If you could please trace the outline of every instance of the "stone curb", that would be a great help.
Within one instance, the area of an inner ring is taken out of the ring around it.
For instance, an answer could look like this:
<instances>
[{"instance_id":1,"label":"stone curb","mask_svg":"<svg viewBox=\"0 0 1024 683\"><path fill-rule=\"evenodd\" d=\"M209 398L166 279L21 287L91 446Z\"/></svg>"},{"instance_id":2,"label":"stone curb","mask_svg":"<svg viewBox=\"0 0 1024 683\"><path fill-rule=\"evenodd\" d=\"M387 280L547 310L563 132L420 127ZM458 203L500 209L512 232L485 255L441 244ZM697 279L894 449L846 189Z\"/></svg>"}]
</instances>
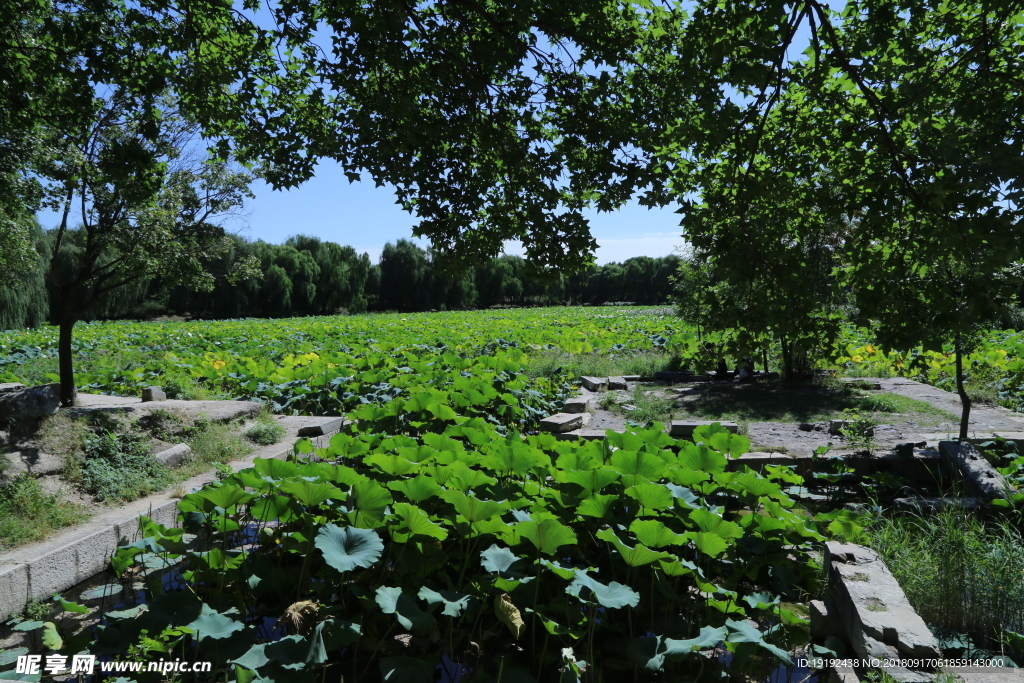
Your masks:
<instances>
[{"instance_id":1,"label":"stone curb","mask_svg":"<svg viewBox=\"0 0 1024 683\"><path fill-rule=\"evenodd\" d=\"M177 507L179 499L163 492L130 503L123 509L105 511L81 526L68 529L47 540L14 549L0 555L0 623L22 611L31 602L42 600L66 590L108 568L110 557L120 545L134 541L138 533L140 516L146 516L165 526L177 526ZM250 466L256 458L285 459L293 452L294 445L301 437L296 434L298 430L323 423L329 424L334 418L285 418L279 419L291 432L284 441L258 449L244 459L228 463L235 472ZM186 491L196 490L213 479L212 470L180 483ZM330 433L325 433L322 438L329 439Z\"/></svg>"}]
</instances>

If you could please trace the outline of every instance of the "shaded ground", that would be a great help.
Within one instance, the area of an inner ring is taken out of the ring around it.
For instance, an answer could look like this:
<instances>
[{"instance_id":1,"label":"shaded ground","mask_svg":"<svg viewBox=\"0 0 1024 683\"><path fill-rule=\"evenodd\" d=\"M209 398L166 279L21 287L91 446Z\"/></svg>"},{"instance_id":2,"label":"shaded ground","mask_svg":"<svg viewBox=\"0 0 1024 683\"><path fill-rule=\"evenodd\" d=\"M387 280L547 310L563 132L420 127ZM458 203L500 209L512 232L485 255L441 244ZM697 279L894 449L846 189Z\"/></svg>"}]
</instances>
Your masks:
<instances>
[{"instance_id":1,"label":"shaded ground","mask_svg":"<svg viewBox=\"0 0 1024 683\"><path fill-rule=\"evenodd\" d=\"M667 423L672 420L717 420L738 422L750 440L752 450L809 455L818 447L831 444L834 453L861 450L862 445L850 443L846 437L828 434L828 421L834 419L848 419L856 413L876 423L871 452L883 453L902 443L927 441L931 443L957 436L961 403L956 395L912 380L894 378L873 380L865 385L837 382L803 385L769 381L743 384L730 382L680 385L630 385L628 390L595 394L584 392L594 399L595 409L589 428L622 430L629 420L639 423L655 420ZM1024 432L1024 417L1000 407L975 406L971 415L971 436L984 437L1000 432ZM860 388L876 384L881 387L876 390Z\"/></svg>"}]
</instances>

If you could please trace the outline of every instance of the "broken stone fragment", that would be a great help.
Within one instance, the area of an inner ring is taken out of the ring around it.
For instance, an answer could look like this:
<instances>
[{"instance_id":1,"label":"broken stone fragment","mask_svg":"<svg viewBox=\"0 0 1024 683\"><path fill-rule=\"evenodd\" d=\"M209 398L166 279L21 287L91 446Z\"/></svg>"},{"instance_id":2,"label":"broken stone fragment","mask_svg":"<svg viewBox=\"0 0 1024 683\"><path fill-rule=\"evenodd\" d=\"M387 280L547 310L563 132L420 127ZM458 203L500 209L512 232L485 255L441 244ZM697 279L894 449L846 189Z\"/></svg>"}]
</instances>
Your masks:
<instances>
[{"instance_id":1,"label":"broken stone fragment","mask_svg":"<svg viewBox=\"0 0 1024 683\"><path fill-rule=\"evenodd\" d=\"M57 413L61 405L59 384L48 384L0 393L0 423L30 419L35 419Z\"/></svg>"},{"instance_id":2,"label":"broken stone fragment","mask_svg":"<svg viewBox=\"0 0 1024 683\"><path fill-rule=\"evenodd\" d=\"M581 428L583 425L583 414L558 413L541 420L540 426L542 431L553 432L566 432Z\"/></svg>"},{"instance_id":3,"label":"broken stone fragment","mask_svg":"<svg viewBox=\"0 0 1024 683\"><path fill-rule=\"evenodd\" d=\"M615 377L608 377L608 390L624 390L628 389L628 385L626 379L620 376Z\"/></svg>"},{"instance_id":4,"label":"broken stone fragment","mask_svg":"<svg viewBox=\"0 0 1024 683\"><path fill-rule=\"evenodd\" d=\"M576 397L565 400L562 413L578 414L587 412L589 407L589 399L582 397Z\"/></svg>"},{"instance_id":5,"label":"broken stone fragment","mask_svg":"<svg viewBox=\"0 0 1024 683\"><path fill-rule=\"evenodd\" d=\"M167 396L160 386L151 386L142 389L142 402L163 401L167 400Z\"/></svg>"},{"instance_id":6,"label":"broken stone fragment","mask_svg":"<svg viewBox=\"0 0 1024 683\"><path fill-rule=\"evenodd\" d=\"M581 382L586 389L590 391L604 391L608 384L608 378L602 377L581 376Z\"/></svg>"}]
</instances>

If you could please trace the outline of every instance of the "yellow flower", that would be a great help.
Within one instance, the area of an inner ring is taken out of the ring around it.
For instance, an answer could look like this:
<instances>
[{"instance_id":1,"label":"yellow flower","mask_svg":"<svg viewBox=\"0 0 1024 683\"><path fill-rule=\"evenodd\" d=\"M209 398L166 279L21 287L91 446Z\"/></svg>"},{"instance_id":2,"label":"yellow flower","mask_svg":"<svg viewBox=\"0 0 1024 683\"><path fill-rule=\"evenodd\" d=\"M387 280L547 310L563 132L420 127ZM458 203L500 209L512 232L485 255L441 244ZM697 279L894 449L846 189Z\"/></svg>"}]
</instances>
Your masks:
<instances>
[{"instance_id":1,"label":"yellow flower","mask_svg":"<svg viewBox=\"0 0 1024 683\"><path fill-rule=\"evenodd\" d=\"M876 350L874 346L869 344L864 347L867 352L871 354L877 353L876 352Z\"/></svg>"},{"instance_id":2,"label":"yellow flower","mask_svg":"<svg viewBox=\"0 0 1024 683\"><path fill-rule=\"evenodd\" d=\"M219 370L226 366L226 361L220 360L216 360L212 362L212 365L214 369Z\"/></svg>"},{"instance_id":3,"label":"yellow flower","mask_svg":"<svg viewBox=\"0 0 1024 683\"><path fill-rule=\"evenodd\" d=\"M850 359L854 362L861 362L864 360L863 356L862 356L858 354L854 356Z\"/></svg>"}]
</instances>

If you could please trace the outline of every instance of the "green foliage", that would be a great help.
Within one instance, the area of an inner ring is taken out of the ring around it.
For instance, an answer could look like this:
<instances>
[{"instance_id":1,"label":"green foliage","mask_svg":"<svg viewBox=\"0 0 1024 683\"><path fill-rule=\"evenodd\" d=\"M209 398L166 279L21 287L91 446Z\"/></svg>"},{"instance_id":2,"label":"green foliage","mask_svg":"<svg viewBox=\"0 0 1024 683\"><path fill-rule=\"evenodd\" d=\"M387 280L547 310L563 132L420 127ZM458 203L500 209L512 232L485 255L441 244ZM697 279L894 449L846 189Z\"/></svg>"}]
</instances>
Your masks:
<instances>
[{"instance_id":1,"label":"green foliage","mask_svg":"<svg viewBox=\"0 0 1024 683\"><path fill-rule=\"evenodd\" d=\"M286 435L286 428L270 419L266 421L262 421L251 427L245 432L245 436L254 443L260 445L270 445L278 442Z\"/></svg>"},{"instance_id":2,"label":"green foliage","mask_svg":"<svg viewBox=\"0 0 1024 683\"><path fill-rule=\"evenodd\" d=\"M79 523L83 520L83 513L80 506L68 502L58 493L47 493L41 488L37 479L28 474L20 474L8 479L0 485L0 547L9 548L40 540L56 530Z\"/></svg>"},{"instance_id":3,"label":"green foliage","mask_svg":"<svg viewBox=\"0 0 1024 683\"><path fill-rule=\"evenodd\" d=\"M169 474L149 453L149 447L141 433L129 430L116 432L99 430L85 438L85 456L78 473L78 481L84 490L100 501L116 503L130 501L166 487L171 481Z\"/></svg>"},{"instance_id":4,"label":"green foliage","mask_svg":"<svg viewBox=\"0 0 1024 683\"><path fill-rule=\"evenodd\" d=\"M162 592L159 574L149 575L154 594L148 611L115 620L119 632L103 642L113 653L137 647L139 631L179 627L183 636L169 646L168 653L233 661L243 671L274 677L274 661L289 661L310 674L330 665L360 671L383 667L405 677L434 666L440 641L455 664L481 672L508 665L501 644L511 637L525 653L518 665L537 678L564 665L552 653L569 651L592 672L610 670L611 654L627 651L641 670L683 676L710 666L700 653L723 640L751 672L785 654L805 619L781 605L778 596L796 597L818 570L809 553L822 538L817 521L797 514L779 482L801 480L786 468L765 478L745 468L727 473L723 463L744 445L722 429L705 429L700 444L674 441L657 426L609 436L610 442L564 442L547 435L504 434L485 420L461 418L442 431L414 438L366 433L333 436L329 448L315 450L316 462L263 460L183 499L180 505L186 532L143 521L142 540L120 549L113 560L119 574L154 557L169 563L187 560L183 580L204 590ZM261 640L254 619L240 606L257 602L271 614L307 611L312 617L278 621L287 634L274 644ZM399 651L389 644L395 634L411 633L413 646ZM773 570L782 557L789 558L785 575ZM237 535L243 527L258 543L248 544ZM770 509L772 524L760 524L761 513ZM199 534L194 544L183 543L185 533Z\"/></svg>"},{"instance_id":5,"label":"green foliage","mask_svg":"<svg viewBox=\"0 0 1024 683\"><path fill-rule=\"evenodd\" d=\"M987 520L972 512L950 508L931 514L889 514L878 517L865 527L871 546L880 553L902 587L915 611L942 633L967 635L975 647L1001 651L1002 630L1020 632L1024 627L1024 542L1018 529L1007 521ZM1024 655L1024 650L1018 642L1013 647L1017 655Z\"/></svg>"}]
</instances>

